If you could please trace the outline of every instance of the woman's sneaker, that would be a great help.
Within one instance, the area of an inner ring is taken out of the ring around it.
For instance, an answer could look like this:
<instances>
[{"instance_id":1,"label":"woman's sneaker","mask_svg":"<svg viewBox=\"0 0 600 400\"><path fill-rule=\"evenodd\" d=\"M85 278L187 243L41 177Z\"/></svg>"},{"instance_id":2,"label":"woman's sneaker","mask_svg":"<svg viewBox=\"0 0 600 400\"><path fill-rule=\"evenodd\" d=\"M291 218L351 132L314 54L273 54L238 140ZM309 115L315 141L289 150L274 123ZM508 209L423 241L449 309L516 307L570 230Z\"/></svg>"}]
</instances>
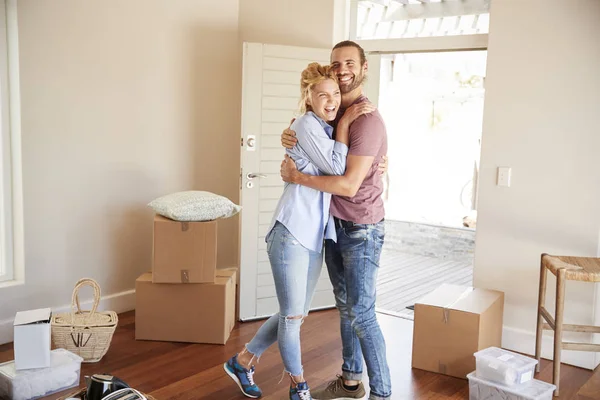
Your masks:
<instances>
[{"instance_id":1,"label":"woman's sneaker","mask_svg":"<svg viewBox=\"0 0 600 400\"><path fill-rule=\"evenodd\" d=\"M313 400L312 396L311 398L310 390L307 383L305 382L300 382L302 383L297 383L295 387L290 387L289 398L291 400Z\"/></svg>"},{"instance_id":2,"label":"woman's sneaker","mask_svg":"<svg viewBox=\"0 0 600 400\"><path fill-rule=\"evenodd\" d=\"M248 370L238 363L236 354L223 365L225 371L237 384L244 395L251 398L259 398L262 396L262 392L258 386L254 382L253 378L254 370L254 365Z\"/></svg>"}]
</instances>

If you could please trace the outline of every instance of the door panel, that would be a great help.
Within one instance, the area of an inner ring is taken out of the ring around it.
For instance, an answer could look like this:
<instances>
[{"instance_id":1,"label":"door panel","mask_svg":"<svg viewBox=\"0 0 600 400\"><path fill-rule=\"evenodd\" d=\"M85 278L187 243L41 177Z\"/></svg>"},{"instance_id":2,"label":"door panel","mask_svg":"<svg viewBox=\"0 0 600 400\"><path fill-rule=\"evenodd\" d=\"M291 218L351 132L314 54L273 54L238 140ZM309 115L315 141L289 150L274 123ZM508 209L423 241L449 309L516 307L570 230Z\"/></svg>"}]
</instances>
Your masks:
<instances>
[{"instance_id":1,"label":"door panel","mask_svg":"<svg viewBox=\"0 0 600 400\"><path fill-rule=\"evenodd\" d=\"M240 319L245 320L268 316L279 311L271 269L266 252L265 236L284 186L279 174L280 165L285 153L280 143L281 132L289 126L291 119L298 115L300 90L300 72L311 62L316 61L324 64L329 62L329 49L317 49L250 43L244 43L242 98L241 197L242 210L241 229L240 304ZM322 308L334 306L334 299L327 272L323 269L313 302L313 308ZM248 173L262 174L260 178L247 179Z\"/></svg>"}]
</instances>

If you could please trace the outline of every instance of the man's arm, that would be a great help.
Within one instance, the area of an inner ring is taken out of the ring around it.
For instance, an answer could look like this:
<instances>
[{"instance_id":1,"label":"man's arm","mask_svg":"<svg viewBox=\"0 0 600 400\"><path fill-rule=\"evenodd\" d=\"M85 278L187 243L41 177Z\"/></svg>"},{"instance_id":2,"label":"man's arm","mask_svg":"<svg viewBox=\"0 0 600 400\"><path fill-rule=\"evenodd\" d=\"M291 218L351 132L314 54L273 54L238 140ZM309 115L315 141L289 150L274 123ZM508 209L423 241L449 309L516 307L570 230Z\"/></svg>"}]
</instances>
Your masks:
<instances>
[{"instance_id":1,"label":"man's arm","mask_svg":"<svg viewBox=\"0 0 600 400\"><path fill-rule=\"evenodd\" d=\"M348 144L330 139L323 128L315 118L303 116L297 122L296 127L297 131L298 145L288 152L294 153L312 163L322 173L328 175L343 175L346 168L346 158L348 151ZM298 159L295 154L291 154L294 159Z\"/></svg>"},{"instance_id":2,"label":"man's arm","mask_svg":"<svg viewBox=\"0 0 600 400\"><path fill-rule=\"evenodd\" d=\"M289 149L293 148L297 143L296 133L289 127L282 132L281 139L281 143L284 148ZM388 168L388 159L387 155L383 155L378 165L378 170L381 175L383 175L387 172Z\"/></svg>"},{"instance_id":3,"label":"man's arm","mask_svg":"<svg viewBox=\"0 0 600 400\"><path fill-rule=\"evenodd\" d=\"M298 171L293 160L287 156L281 164L281 174L282 178L285 182L294 183L309 187L320 191L342 196L350 197L354 197L360 187L371 167L374 159L374 156L364 156L348 155L345 174L341 176L316 176L304 174Z\"/></svg>"}]
</instances>

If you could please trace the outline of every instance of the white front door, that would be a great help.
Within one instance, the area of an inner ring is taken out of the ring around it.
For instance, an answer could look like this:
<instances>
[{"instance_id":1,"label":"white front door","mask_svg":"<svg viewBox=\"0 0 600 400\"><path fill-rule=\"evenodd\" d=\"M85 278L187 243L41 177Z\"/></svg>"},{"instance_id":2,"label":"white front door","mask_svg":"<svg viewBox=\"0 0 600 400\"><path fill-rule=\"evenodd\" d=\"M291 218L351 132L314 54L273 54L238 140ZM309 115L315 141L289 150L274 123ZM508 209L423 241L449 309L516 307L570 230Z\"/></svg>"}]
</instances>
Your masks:
<instances>
[{"instance_id":1,"label":"white front door","mask_svg":"<svg viewBox=\"0 0 600 400\"><path fill-rule=\"evenodd\" d=\"M281 132L289 126L291 119L298 115L300 92L300 73L311 62L329 63L330 50L251 43L244 43L243 50L241 173L241 251L239 313L241 321L269 316L279 311L271 268L266 251L265 236L284 186L279 173L280 165L285 153L280 141ZM327 271L323 268L311 309L334 307L334 298Z\"/></svg>"}]
</instances>

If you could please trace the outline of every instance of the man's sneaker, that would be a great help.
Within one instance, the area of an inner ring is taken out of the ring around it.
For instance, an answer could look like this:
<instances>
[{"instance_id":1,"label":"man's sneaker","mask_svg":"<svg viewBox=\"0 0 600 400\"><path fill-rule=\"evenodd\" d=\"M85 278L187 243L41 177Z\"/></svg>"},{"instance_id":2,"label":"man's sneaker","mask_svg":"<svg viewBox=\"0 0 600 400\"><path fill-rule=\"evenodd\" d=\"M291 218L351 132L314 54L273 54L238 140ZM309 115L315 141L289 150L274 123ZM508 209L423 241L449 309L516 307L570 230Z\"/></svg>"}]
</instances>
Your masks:
<instances>
[{"instance_id":1,"label":"man's sneaker","mask_svg":"<svg viewBox=\"0 0 600 400\"><path fill-rule=\"evenodd\" d=\"M309 388L307 383L305 382L300 382L302 383L297 383L295 387L290 387L289 398L291 400L314 400L311 396Z\"/></svg>"},{"instance_id":2,"label":"man's sneaker","mask_svg":"<svg viewBox=\"0 0 600 400\"><path fill-rule=\"evenodd\" d=\"M344 388L342 377L338 375L336 380L331 381L325 386L314 391L312 395L314 400L344 400L365 399L366 393L363 384L359 382L358 388L355 390L348 390Z\"/></svg>"},{"instance_id":3,"label":"man's sneaker","mask_svg":"<svg viewBox=\"0 0 600 400\"><path fill-rule=\"evenodd\" d=\"M262 392L253 380L254 366L249 370L240 365L237 360L237 353L223 365L225 371L237 384L244 395L251 398L259 398L262 396Z\"/></svg>"}]
</instances>

